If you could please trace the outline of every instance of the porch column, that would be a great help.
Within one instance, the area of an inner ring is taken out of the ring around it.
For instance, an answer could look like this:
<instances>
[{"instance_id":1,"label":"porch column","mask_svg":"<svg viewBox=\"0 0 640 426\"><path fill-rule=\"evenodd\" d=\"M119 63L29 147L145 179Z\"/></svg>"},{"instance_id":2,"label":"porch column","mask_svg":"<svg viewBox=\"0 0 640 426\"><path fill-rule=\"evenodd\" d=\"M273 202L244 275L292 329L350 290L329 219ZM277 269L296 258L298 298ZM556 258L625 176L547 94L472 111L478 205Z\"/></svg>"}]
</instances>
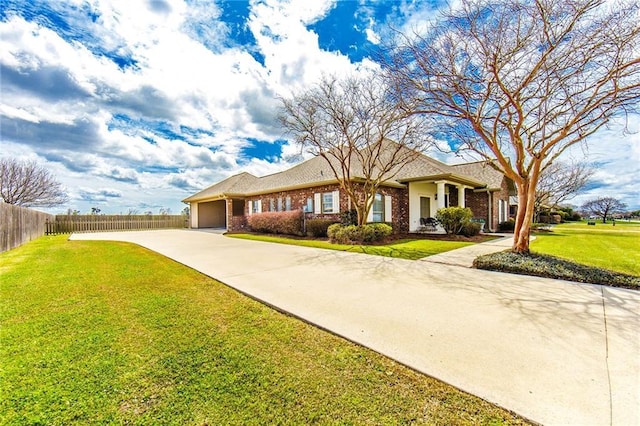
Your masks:
<instances>
[{"instance_id":1,"label":"porch column","mask_svg":"<svg viewBox=\"0 0 640 426\"><path fill-rule=\"evenodd\" d=\"M458 185L460 186L457 186L458 192L458 206L464 208L466 207L465 200L465 192L466 186L462 185Z\"/></svg>"},{"instance_id":2,"label":"porch column","mask_svg":"<svg viewBox=\"0 0 640 426\"><path fill-rule=\"evenodd\" d=\"M445 207L445 181L436 181L437 188L437 192L436 196L437 200L437 209L440 209Z\"/></svg>"}]
</instances>

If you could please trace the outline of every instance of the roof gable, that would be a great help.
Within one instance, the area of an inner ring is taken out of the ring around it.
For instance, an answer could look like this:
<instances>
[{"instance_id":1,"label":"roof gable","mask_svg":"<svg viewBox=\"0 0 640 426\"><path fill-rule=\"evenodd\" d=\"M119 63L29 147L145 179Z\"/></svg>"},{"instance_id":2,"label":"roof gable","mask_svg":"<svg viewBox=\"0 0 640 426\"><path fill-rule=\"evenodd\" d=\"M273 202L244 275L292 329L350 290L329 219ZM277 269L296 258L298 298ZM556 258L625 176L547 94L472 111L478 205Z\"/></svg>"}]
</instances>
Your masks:
<instances>
[{"instance_id":1,"label":"roof gable","mask_svg":"<svg viewBox=\"0 0 640 426\"><path fill-rule=\"evenodd\" d=\"M500 189L505 178L504 174L494 168L488 160L452 165L452 169L456 171L456 173L465 175L485 183L488 189Z\"/></svg>"},{"instance_id":2,"label":"roof gable","mask_svg":"<svg viewBox=\"0 0 640 426\"><path fill-rule=\"evenodd\" d=\"M188 202L214 198L221 198L225 196L225 194L242 194L251 188L260 178L257 177L246 172L244 172L232 176L208 187L205 189L183 200L183 202Z\"/></svg>"}]
</instances>

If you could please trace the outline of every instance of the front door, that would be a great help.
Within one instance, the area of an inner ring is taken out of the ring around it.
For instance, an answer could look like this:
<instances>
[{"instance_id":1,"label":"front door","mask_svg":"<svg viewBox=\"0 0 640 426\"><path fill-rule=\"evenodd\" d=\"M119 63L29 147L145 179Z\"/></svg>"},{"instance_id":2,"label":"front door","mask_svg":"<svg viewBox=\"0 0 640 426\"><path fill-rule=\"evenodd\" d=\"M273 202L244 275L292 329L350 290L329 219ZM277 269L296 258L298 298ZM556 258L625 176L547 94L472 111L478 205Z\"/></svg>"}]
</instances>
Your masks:
<instances>
[{"instance_id":1,"label":"front door","mask_svg":"<svg viewBox=\"0 0 640 426\"><path fill-rule=\"evenodd\" d=\"M427 218L431 216L430 202L430 198L421 196L420 199L420 217L423 218Z\"/></svg>"}]
</instances>

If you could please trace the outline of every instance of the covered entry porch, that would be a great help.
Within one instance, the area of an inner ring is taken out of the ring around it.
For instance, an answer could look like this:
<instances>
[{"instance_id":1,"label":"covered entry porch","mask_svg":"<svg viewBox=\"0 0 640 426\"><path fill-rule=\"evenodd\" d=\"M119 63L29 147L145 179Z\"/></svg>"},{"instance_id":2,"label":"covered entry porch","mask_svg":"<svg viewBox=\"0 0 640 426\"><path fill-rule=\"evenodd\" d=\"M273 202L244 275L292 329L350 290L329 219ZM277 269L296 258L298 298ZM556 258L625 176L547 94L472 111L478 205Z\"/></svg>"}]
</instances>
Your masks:
<instances>
[{"instance_id":1,"label":"covered entry porch","mask_svg":"<svg viewBox=\"0 0 640 426\"><path fill-rule=\"evenodd\" d=\"M471 193L475 187L476 182L462 181L451 179L425 179L408 182L409 202L409 232L433 232L442 233L445 231L439 226L433 224L433 220L436 216L437 211L442 208L456 206L463 207L467 207L468 192Z\"/></svg>"}]
</instances>

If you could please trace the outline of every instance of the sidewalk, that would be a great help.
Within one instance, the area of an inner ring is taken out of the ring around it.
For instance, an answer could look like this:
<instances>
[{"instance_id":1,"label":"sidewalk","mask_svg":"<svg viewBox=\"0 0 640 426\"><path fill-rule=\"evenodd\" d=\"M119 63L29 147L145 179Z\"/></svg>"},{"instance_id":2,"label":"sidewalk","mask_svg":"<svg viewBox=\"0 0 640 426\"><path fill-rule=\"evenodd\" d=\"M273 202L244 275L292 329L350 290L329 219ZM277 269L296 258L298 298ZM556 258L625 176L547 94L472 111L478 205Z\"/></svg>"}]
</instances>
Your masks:
<instances>
[{"instance_id":1,"label":"sidewalk","mask_svg":"<svg viewBox=\"0 0 640 426\"><path fill-rule=\"evenodd\" d=\"M473 261L476 257L483 255L505 250L511 247L513 242L513 234L500 234L501 238L482 243L469 246L420 259L423 262L439 263L449 265L468 267L472 267Z\"/></svg>"},{"instance_id":2,"label":"sidewalk","mask_svg":"<svg viewBox=\"0 0 640 426\"><path fill-rule=\"evenodd\" d=\"M640 418L640 292L526 276L505 274L425 261L416 261L236 239L212 233L184 230L83 234L73 234L71 240L119 240L139 244L202 272L254 298L383 354L415 369L515 412L531 420L547 425L639 425Z\"/></svg>"}]
</instances>

